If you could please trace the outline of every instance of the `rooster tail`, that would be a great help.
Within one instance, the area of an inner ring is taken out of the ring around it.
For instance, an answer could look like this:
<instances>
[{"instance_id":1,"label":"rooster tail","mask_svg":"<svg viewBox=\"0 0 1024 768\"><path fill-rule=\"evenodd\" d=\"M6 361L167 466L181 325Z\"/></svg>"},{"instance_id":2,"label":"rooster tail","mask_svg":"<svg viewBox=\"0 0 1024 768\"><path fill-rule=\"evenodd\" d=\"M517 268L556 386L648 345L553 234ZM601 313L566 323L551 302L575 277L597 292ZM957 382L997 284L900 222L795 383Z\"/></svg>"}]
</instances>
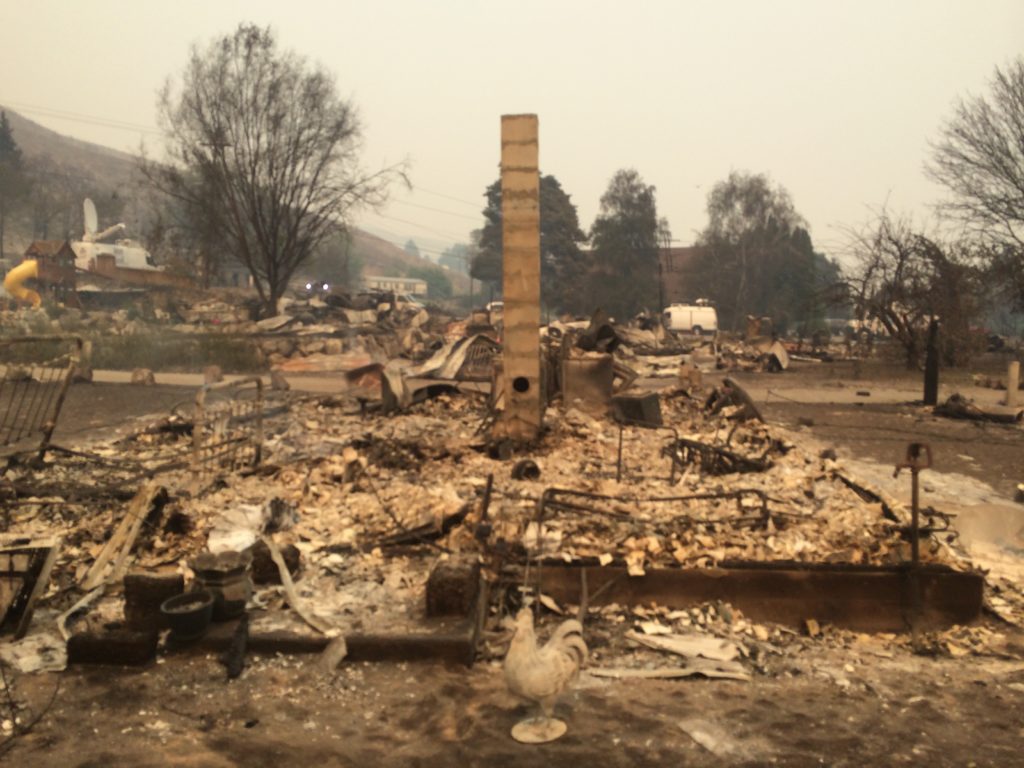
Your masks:
<instances>
[{"instance_id":1,"label":"rooster tail","mask_svg":"<svg viewBox=\"0 0 1024 768\"><path fill-rule=\"evenodd\" d=\"M567 654L573 656L577 669L583 666L587 659L588 655L588 649L582 637L576 634L571 634L561 639L558 648Z\"/></svg>"},{"instance_id":2,"label":"rooster tail","mask_svg":"<svg viewBox=\"0 0 1024 768\"><path fill-rule=\"evenodd\" d=\"M554 632L551 638L551 643L556 643L564 637L573 634L582 636L583 628L581 623L577 620L573 619L569 619L561 623Z\"/></svg>"},{"instance_id":3,"label":"rooster tail","mask_svg":"<svg viewBox=\"0 0 1024 768\"><path fill-rule=\"evenodd\" d=\"M577 667L582 666L588 656L588 648L582 636L583 627L578 620L567 620L560 625L553 634L548 644L549 647L555 648L575 658Z\"/></svg>"}]
</instances>

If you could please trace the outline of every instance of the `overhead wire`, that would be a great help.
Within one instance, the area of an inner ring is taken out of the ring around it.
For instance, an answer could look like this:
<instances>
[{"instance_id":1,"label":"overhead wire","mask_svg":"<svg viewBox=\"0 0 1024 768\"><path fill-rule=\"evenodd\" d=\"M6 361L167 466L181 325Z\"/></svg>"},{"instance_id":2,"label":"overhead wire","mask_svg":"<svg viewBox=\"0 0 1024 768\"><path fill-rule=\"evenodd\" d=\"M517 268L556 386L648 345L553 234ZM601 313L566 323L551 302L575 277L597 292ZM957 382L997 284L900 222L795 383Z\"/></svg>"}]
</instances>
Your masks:
<instances>
[{"instance_id":1,"label":"overhead wire","mask_svg":"<svg viewBox=\"0 0 1024 768\"><path fill-rule=\"evenodd\" d=\"M4 105L23 111L62 120L153 135L163 135L156 127L127 121L31 104L18 101L2 101ZM465 235L456 235L433 228L423 224L380 213L374 213L379 217L416 227L441 237L459 242L465 240ZM480 221L480 217L405 200L392 200L396 204L403 205L472 221ZM413 190L468 206L479 212L480 204L418 185L413 185Z\"/></svg>"},{"instance_id":2,"label":"overhead wire","mask_svg":"<svg viewBox=\"0 0 1024 768\"><path fill-rule=\"evenodd\" d=\"M156 135L162 135L161 131L154 126L149 126L110 118L106 118L69 111L26 104L21 102L3 101L3 104L25 112L37 114L53 118L74 122Z\"/></svg>"},{"instance_id":3,"label":"overhead wire","mask_svg":"<svg viewBox=\"0 0 1024 768\"><path fill-rule=\"evenodd\" d=\"M480 202L471 202L461 198L456 197L428 189L418 185L413 185L413 189L424 192L428 194L464 204L473 208L479 211L480 206Z\"/></svg>"},{"instance_id":4,"label":"overhead wire","mask_svg":"<svg viewBox=\"0 0 1024 768\"><path fill-rule=\"evenodd\" d=\"M482 216L470 216L465 214L448 211L438 208L415 203L405 200L396 200L389 201L392 203L414 207L426 210L440 213L468 220L479 222Z\"/></svg>"},{"instance_id":5,"label":"overhead wire","mask_svg":"<svg viewBox=\"0 0 1024 768\"><path fill-rule=\"evenodd\" d=\"M465 239L466 235L456 235L449 232L443 232L419 223L380 213L374 213L371 215L416 227L417 227L438 236L458 242Z\"/></svg>"}]
</instances>

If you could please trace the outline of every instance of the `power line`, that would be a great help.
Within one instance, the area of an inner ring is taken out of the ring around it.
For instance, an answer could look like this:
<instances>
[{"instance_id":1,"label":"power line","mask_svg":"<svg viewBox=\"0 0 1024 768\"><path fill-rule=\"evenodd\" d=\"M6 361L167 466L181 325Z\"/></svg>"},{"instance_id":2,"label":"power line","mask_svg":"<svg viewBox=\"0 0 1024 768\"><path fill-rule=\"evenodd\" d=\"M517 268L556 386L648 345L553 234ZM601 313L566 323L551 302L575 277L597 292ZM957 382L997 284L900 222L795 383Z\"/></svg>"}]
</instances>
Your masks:
<instances>
[{"instance_id":1,"label":"power line","mask_svg":"<svg viewBox=\"0 0 1024 768\"><path fill-rule=\"evenodd\" d=\"M477 210L480 209L480 202L472 202L442 193L430 190L418 185L412 185L415 190L424 192L428 194L454 201L470 206Z\"/></svg>"},{"instance_id":2,"label":"power line","mask_svg":"<svg viewBox=\"0 0 1024 768\"><path fill-rule=\"evenodd\" d=\"M476 222L480 221L481 217L477 216L471 216L425 205L414 203L404 200L393 200L391 202L440 213Z\"/></svg>"},{"instance_id":3,"label":"power line","mask_svg":"<svg viewBox=\"0 0 1024 768\"><path fill-rule=\"evenodd\" d=\"M7 101L3 103L19 110L56 119L85 124L159 136L164 135L157 128L127 121L18 102ZM411 221L378 213L376 216L409 225L444 238L459 242L466 239L464 235L455 235L449 232L445 232ZM479 223L479 217L403 200L394 200L395 203L443 214ZM479 212L480 204L420 186L413 186L414 190L465 205Z\"/></svg>"},{"instance_id":4,"label":"power line","mask_svg":"<svg viewBox=\"0 0 1024 768\"><path fill-rule=\"evenodd\" d=\"M154 135L164 135L157 128L115 119L100 117L96 116L15 102L5 101L4 104L25 112L37 114L56 119L117 129Z\"/></svg>"},{"instance_id":5,"label":"power line","mask_svg":"<svg viewBox=\"0 0 1024 768\"><path fill-rule=\"evenodd\" d=\"M455 235L437 230L415 222L379 213L375 213L371 215L416 227L432 233L440 237L458 242L466 239L464 235Z\"/></svg>"},{"instance_id":6,"label":"power line","mask_svg":"<svg viewBox=\"0 0 1024 768\"><path fill-rule=\"evenodd\" d=\"M404 249L404 243L402 243L403 236L393 231L373 225L369 225L374 227L375 232L365 228L364 231L389 243ZM445 252L434 249L417 245L418 251L422 253L428 253L432 255L443 256ZM405 237L407 241L410 239Z\"/></svg>"},{"instance_id":7,"label":"power line","mask_svg":"<svg viewBox=\"0 0 1024 768\"><path fill-rule=\"evenodd\" d=\"M36 105L22 102L5 100L2 104L24 111L64 120L130 131L147 133L153 135L164 135L161 131L154 126L119 119ZM413 190L469 206L478 211L480 207L479 201L471 201L417 185L413 185ZM406 203L422 208L455 216L471 218L463 214L411 203Z\"/></svg>"}]
</instances>

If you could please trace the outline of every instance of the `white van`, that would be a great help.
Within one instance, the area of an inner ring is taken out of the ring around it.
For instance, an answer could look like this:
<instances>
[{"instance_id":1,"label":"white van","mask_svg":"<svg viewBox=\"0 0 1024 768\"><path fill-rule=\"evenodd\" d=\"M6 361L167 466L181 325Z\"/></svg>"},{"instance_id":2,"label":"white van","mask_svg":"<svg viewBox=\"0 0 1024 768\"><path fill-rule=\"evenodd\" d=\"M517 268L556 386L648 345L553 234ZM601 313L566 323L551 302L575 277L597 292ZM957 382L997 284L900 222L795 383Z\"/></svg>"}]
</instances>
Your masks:
<instances>
[{"instance_id":1,"label":"white van","mask_svg":"<svg viewBox=\"0 0 1024 768\"><path fill-rule=\"evenodd\" d=\"M698 335L705 333L715 333L718 329L718 319L716 309L706 300L699 299L693 304L672 304L663 311L663 324L666 329L671 331L692 333Z\"/></svg>"}]
</instances>

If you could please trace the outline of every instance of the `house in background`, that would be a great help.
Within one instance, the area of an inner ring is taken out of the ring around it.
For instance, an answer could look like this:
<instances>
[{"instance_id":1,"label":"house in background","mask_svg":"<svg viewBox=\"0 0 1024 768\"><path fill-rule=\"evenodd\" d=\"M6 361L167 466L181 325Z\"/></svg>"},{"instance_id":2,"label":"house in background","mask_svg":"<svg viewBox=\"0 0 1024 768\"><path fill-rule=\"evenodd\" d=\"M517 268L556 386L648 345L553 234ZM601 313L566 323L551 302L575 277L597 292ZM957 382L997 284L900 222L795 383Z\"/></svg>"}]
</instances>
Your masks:
<instances>
[{"instance_id":1,"label":"house in background","mask_svg":"<svg viewBox=\"0 0 1024 768\"><path fill-rule=\"evenodd\" d=\"M76 255L68 240L38 240L31 243L24 253L23 261L36 260L38 267L38 281L40 288L56 300L63 302L73 296L76 288L76 270L75 263Z\"/></svg>"},{"instance_id":2,"label":"house in background","mask_svg":"<svg viewBox=\"0 0 1024 768\"><path fill-rule=\"evenodd\" d=\"M220 267L217 275L213 283L217 286L239 288L250 288L254 286L253 278L249 269L240 261L233 258L228 258Z\"/></svg>"},{"instance_id":3,"label":"house in background","mask_svg":"<svg viewBox=\"0 0 1024 768\"><path fill-rule=\"evenodd\" d=\"M413 278L365 275L362 280L364 289L417 296L426 296L428 288L425 280Z\"/></svg>"},{"instance_id":4,"label":"house in background","mask_svg":"<svg viewBox=\"0 0 1024 768\"><path fill-rule=\"evenodd\" d=\"M659 250L659 275L663 304L667 306L674 303L688 303L696 300L694 285L700 258L705 252L704 246L687 246L685 247L664 248Z\"/></svg>"}]
</instances>

